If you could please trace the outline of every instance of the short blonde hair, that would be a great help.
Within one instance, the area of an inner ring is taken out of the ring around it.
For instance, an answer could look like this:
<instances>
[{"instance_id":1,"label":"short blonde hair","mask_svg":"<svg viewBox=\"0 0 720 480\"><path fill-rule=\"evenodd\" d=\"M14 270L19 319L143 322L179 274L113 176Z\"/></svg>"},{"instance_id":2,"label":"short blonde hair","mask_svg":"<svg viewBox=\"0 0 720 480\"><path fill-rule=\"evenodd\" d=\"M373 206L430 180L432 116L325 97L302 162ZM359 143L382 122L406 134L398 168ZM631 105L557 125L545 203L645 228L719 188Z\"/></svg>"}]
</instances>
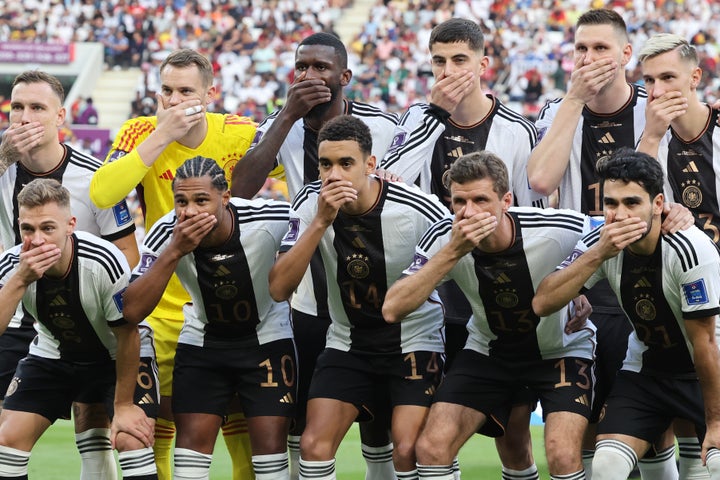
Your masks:
<instances>
[{"instance_id":1,"label":"short blonde hair","mask_svg":"<svg viewBox=\"0 0 720 480\"><path fill-rule=\"evenodd\" d=\"M638 60L641 64L646 60L670 51L677 50L681 59L691 64L695 67L699 64L697 52L694 46L690 45L686 39L676 34L663 33L654 35L648 39L639 53Z\"/></svg>"},{"instance_id":2,"label":"short blonde hair","mask_svg":"<svg viewBox=\"0 0 720 480\"><path fill-rule=\"evenodd\" d=\"M32 208L43 206L50 203L54 203L63 208L70 208L70 192L56 180L52 179L35 179L26 185L19 193L17 198L19 207Z\"/></svg>"}]
</instances>

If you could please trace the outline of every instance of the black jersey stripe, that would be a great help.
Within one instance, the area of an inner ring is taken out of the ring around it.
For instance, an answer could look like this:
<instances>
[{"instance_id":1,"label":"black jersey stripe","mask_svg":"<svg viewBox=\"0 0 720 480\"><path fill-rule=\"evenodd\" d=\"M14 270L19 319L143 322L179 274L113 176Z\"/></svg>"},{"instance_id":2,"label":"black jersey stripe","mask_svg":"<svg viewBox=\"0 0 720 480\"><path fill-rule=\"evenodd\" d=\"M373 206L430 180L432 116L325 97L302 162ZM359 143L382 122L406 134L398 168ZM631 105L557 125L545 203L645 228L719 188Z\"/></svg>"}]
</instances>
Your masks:
<instances>
[{"instance_id":1,"label":"black jersey stripe","mask_svg":"<svg viewBox=\"0 0 720 480\"><path fill-rule=\"evenodd\" d=\"M496 114L500 117L517 124L523 127L530 137L530 148L534 147L537 142L537 130L531 122L521 115L513 111L503 104L500 104Z\"/></svg>"},{"instance_id":2,"label":"black jersey stripe","mask_svg":"<svg viewBox=\"0 0 720 480\"><path fill-rule=\"evenodd\" d=\"M412 150L423 144L431 133L442 125L439 119L431 116L426 116L426 120L420 130L416 130L412 132L407 142L393 151L382 161L381 166L382 168L386 168L390 167L399 161L404 153L409 150Z\"/></svg>"},{"instance_id":3,"label":"black jersey stripe","mask_svg":"<svg viewBox=\"0 0 720 480\"><path fill-rule=\"evenodd\" d=\"M562 98L555 98L557 99L548 100L538 113L538 120L543 119L552 104L557 104L561 102Z\"/></svg>"},{"instance_id":4,"label":"black jersey stripe","mask_svg":"<svg viewBox=\"0 0 720 480\"><path fill-rule=\"evenodd\" d=\"M451 218L446 218L431 226L425 233L417 245L424 251L428 251L431 246L438 238L443 236L452 229L453 221Z\"/></svg>"},{"instance_id":5,"label":"black jersey stripe","mask_svg":"<svg viewBox=\"0 0 720 480\"><path fill-rule=\"evenodd\" d=\"M351 103L351 112L353 116L362 117L379 117L384 118L396 125L398 121L397 115L383 111L377 107L366 103L353 101Z\"/></svg>"},{"instance_id":6,"label":"black jersey stripe","mask_svg":"<svg viewBox=\"0 0 720 480\"><path fill-rule=\"evenodd\" d=\"M149 234L145 238L144 243L150 250L155 251L170 237L174 228L176 221L175 215L172 215L166 220L159 221L154 224Z\"/></svg>"},{"instance_id":7,"label":"black jersey stripe","mask_svg":"<svg viewBox=\"0 0 720 480\"><path fill-rule=\"evenodd\" d=\"M269 115L262 121L260 123L258 126L258 130L262 127L267 123L273 120L278 116L282 109L278 109L273 112Z\"/></svg>"},{"instance_id":8,"label":"black jersey stripe","mask_svg":"<svg viewBox=\"0 0 720 480\"><path fill-rule=\"evenodd\" d=\"M582 240L584 244L588 247L592 246L599 241L600 235L600 231L602 227L599 227L584 236Z\"/></svg>"},{"instance_id":9,"label":"black jersey stripe","mask_svg":"<svg viewBox=\"0 0 720 480\"><path fill-rule=\"evenodd\" d=\"M292 208L297 211L302 204L313 194L319 195L320 189L322 184L320 181L316 181L305 185L297 194L295 198L292 203Z\"/></svg>"},{"instance_id":10,"label":"black jersey stripe","mask_svg":"<svg viewBox=\"0 0 720 480\"><path fill-rule=\"evenodd\" d=\"M557 227L566 228L580 233L583 231L584 223L584 219L575 216L562 214L554 215L545 215L538 212L531 213L517 212L518 218L521 222L523 228L534 228Z\"/></svg>"},{"instance_id":11,"label":"black jersey stripe","mask_svg":"<svg viewBox=\"0 0 720 480\"><path fill-rule=\"evenodd\" d=\"M439 220L448 215L447 210L438 202L432 202L430 197L417 191L413 191L406 185L393 182L388 183L388 192L387 199L408 205L414 208L428 217L434 222Z\"/></svg>"},{"instance_id":12,"label":"black jersey stripe","mask_svg":"<svg viewBox=\"0 0 720 480\"><path fill-rule=\"evenodd\" d=\"M86 258L94 261L104 268L113 283L118 281L125 272L122 265L118 259L109 248L99 244L80 240L78 243L77 251L78 257Z\"/></svg>"},{"instance_id":13,"label":"black jersey stripe","mask_svg":"<svg viewBox=\"0 0 720 480\"><path fill-rule=\"evenodd\" d=\"M93 172L100 168L103 163L99 160L91 156L75 150L71 150L71 154L68 161L74 165L80 168L88 170Z\"/></svg>"},{"instance_id":14,"label":"black jersey stripe","mask_svg":"<svg viewBox=\"0 0 720 480\"><path fill-rule=\"evenodd\" d=\"M19 253L17 254L9 254L0 259L0 279L9 273L8 272L12 271L19 262Z\"/></svg>"},{"instance_id":15,"label":"black jersey stripe","mask_svg":"<svg viewBox=\"0 0 720 480\"><path fill-rule=\"evenodd\" d=\"M665 235L662 237L675 251L680 260L684 272L696 267L699 263L697 252L687 236L681 232L676 232L678 233Z\"/></svg>"},{"instance_id":16,"label":"black jersey stripe","mask_svg":"<svg viewBox=\"0 0 720 480\"><path fill-rule=\"evenodd\" d=\"M409 119L413 118L415 117L410 115L413 111L413 107L417 107L421 109L423 114L431 106L428 104L418 103L412 105L400 118L398 125L405 126Z\"/></svg>"}]
</instances>

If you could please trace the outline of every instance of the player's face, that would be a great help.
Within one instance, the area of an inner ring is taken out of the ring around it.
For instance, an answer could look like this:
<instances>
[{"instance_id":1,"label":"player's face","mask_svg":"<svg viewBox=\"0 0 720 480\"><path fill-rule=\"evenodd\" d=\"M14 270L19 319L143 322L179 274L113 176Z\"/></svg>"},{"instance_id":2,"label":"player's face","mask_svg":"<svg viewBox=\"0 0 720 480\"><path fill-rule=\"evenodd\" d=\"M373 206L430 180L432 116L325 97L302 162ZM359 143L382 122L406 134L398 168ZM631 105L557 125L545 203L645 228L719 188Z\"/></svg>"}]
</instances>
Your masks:
<instances>
[{"instance_id":1,"label":"player's face","mask_svg":"<svg viewBox=\"0 0 720 480\"><path fill-rule=\"evenodd\" d=\"M342 180L352 182L353 186L358 192L360 198L368 183L368 176L375 171L375 165L376 161L373 155L368 156L362 152L357 142L352 140L332 141L325 140L319 144L318 149L320 178L323 182L327 179L334 181Z\"/></svg>"},{"instance_id":2,"label":"player's face","mask_svg":"<svg viewBox=\"0 0 720 480\"><path fill-rule=\"evenodd\" d=\"M456 74L461 74L469 71L473 73L475 79L478 83L488 66L489 62L488 58L480 53L471 49L468 43L464 42L445 43L437 42L432 45L430 50L433 76L436 80Z\"/></svg>"},{"instance_id":3,"label":"player's face","mask_svg":"<svg viewBox=\"0 0 720 480\"><path fill-rule=\"evenodd\" d=\"M20 206L18 219L20 234L23 240L29 239L31 248L38 247L47 244L54 245L64 251L68 237L73 233L76 220L71 214L69 208L59 206L56 202L51 202L44 205L35 207L26 207Z\"/></svg>"},{"instance_id":4,"label":"player's face","mask_svg":"<svg viewBox=\"0 0 720 480\"><path fill-rule=\"evenodd\" d=\"M610 85L615 82L625 82L624 69L632 55L632 47L623 36L618 33L612 25L606 24L601 25L581 25L577 30L575 34L574 53L574 61L576 62L582 57L582 65L588 65L600 59L610 57L616 61L618 65L615 75L612 81L606 85Z\"/></svg>"},{"instance_id":5,"label":"player's face","mask_svg":"<svg viewBox=\"0 0 720 480\"><path fill-rule=\"evenodd\" d=\"M604 212L606 221L613 217L613 221L618 222L630 218L639 218L645 221L647 225L647 231L640 241L649 233L653 225L653 221L659 219L662 212L664 199L662 194L657 195L652 200L644 187L635 182L625 182L621 180L606 180L603 185L603 192Z\"/></svg>"},{"instance_id":6,"label":"player's face","mask_svg":"<svg viewBox=\"0 0 720 480\"><path fill-rule=\"evenodd\" d=\"M664 94L671 91L677 91L686 97L696 89L702 74L700 68L694 66L689 62L681 58L677 50L673 50L645 60L641 65L643 77L648 95L651 99L658 98Z\"/></svg>"},{"instance_id":7,"label":"player's face","mask_svg":"<svg viewBox=\"0 0 720 480\"><path fill-rule=\"evenodd\" d=\"M327 110L331 103L342 97L342 90L350 81L352 74L350 70L342 67L333 47L325 45L302 45L296 50L295 59L295 81L318 79L323 80L325 84L331 91L331 102L315 106L307 115L321 117Z\"/></svg>"},{"instance_id":8,"label":"player's face","mask_svg":"<svg viewBox=\"0 0 720 480\"><path fill-rule=\"evenodd\" d=\"M208 175L200 177L193 177L176 180L173 187L175 208L175 212L178 217L182 212L186 218L190 218L202 213L207 213L215 216L218 220L214 228L216 230L227 217L223 213L229 201L230 195L229 191L221 192L212 185L212 180Z\"/></svg>"},{"instance_id":9,"label":"player's face","mask_svg":"<svg viewBox=\"0 0 720 480\"><path fill-rule=\"evenodd\" d=\"M502 196L493 190L493 181L489 178L485 178L467 182L462 184L453 182L450 187L452 207L455 215L464 207L464 218L469 218L479 213L487 212L499 219L503 216L512 203L512 195L509 191Z\"/></svg>"},{"instance_id":10,"label":"player's face","mask_svg":"<svg viewBox=\"0 0 720 480\"><path fill-rule=\"evenodd\" d=\"M211 103L215 92L215 87L205 85L197 65L193 65L186 67L181 67L170 65L166 65L160 74L161 84L161 96L164 108L169 108L187 100L200 99L202 106L206 106Z\"/></svg>"},{"instance_id":11,"label":"player's face","mask_svg":"<svg viewBox=\"0 0 720 480\"><path fill-rule=\"evenodd\" d=\"M26 124L34 122L40 123L45 128L43 140L39 146L47 145L53 142L58 143L58 129L63 123L65 119L65 110L61 103L60 99L52 89L50 85L44 82L36 82L32 83L19 83L13 89L11 95L11 110L9 116L10 124Z\"/></svg>"}]
</instances>

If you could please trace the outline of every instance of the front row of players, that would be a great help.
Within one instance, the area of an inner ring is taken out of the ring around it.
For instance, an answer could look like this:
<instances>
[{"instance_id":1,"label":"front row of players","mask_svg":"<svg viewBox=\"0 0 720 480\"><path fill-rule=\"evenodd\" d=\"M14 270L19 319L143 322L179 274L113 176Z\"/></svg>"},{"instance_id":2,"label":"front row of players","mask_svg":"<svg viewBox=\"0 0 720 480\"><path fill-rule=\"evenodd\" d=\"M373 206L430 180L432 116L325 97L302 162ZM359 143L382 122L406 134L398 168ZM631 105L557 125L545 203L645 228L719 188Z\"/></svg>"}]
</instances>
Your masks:
<instances>
[{"instance_id":1,"label":"front row of players","mask_svg":"<svg viewBox=\"0 0 720 480\"><path fill-rule=\"evenodd\" d=\"M604 186L605 224L572 211L514 208L503 161L487 151L458 158L446 178L455 218L448 218L436 198L400 183L388 183L375 176L370 135L364 123L348 115L331 120L318 134L320 180L307 185L292 203L230 198L224 173L211 158L194 157L178 169L173 185L175 207L148 232L131 284L128 264L113 245L73 229L66 189L52 180L35 180L19 195L22 243L0 256L0 325L6 325L19 301L39 320L37 340L19 367L0 416L0 478L26 478L31 447L54 420L66 415L72 400L105 402L114 414L112 431L125 478L154 479L152 424L157 396L150 332L141 322L158 300L173 270L191 295L176 356L173 408L178 426L174 478L208 478L213 445L229 401L238 393L248 421L256 479L289 479L286 443L296 385L296 364L287 301L319 246L327 274L332 324L310 388L306 429L301 440L300 478L334 479L334 455L351 424L391 405L395 471L398 479L454 480L452 461L472 433L502 434L512 404L541 401L546 423L546 450L551 478L584 479L580 446L592 403L593 328L580 293L606 277L633 325L626 360L604 408L593 466L593 479L625 479L639 457L675 417L695 423L711 478L720 480L720 363L714 330L720 295L720 257L714 244L695 227L661 236L663 174L657 160L623 148L597 165ZM442 308L433 289L450 278L459 285L473 308L468 341L442 381Z\"/></svg>"}]
</instances>

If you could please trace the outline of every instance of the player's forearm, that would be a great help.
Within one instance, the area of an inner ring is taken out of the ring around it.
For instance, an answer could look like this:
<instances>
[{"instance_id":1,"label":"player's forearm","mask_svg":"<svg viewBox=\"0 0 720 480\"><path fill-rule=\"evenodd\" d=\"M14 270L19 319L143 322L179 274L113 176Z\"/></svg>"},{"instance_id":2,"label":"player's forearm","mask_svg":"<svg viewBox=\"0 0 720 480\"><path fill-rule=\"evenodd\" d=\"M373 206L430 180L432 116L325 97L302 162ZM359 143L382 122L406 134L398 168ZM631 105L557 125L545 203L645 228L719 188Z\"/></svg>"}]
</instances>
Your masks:
<instances>
[{"instance_id":1,"label":"player's forearm","mask_svg":"<svg viewBox=\"0 0 720 480\"><path fill-rule=\"evenodd\" d=\"M387 292L382 307L383 318L389 323L397 323L421 306L428 298L435 288L456 264L459 258L449 253L447 247L442 249L419 270L412 275L401 278L394 283Z\"/></svg>"},{"instance_id":2,"label":"player's forearm","mask_svg":"<svg viewBox=\"0 0 720 480\"><path fill-rule=\"evenodd\" d=\"M123 237L112 241L113 244L118 247L126 258L131 269L135 267L139 260L139 253L136 236L134 232L133 232Z\"/></svg>"},{"instance_id":3,"label":"player's forearm","mask_svg":"<svg viewBox=\"0 0 720 480\"><path fill-rule=\"evenodd\" d=\"M288 300L300 283L309 266L313 255L319 244L326 229L313 222L292 247L287 252L281 253L278 257L269 274L269 286L271 298L278 302Z\"/></svg>"},{"instance_id":4,"label":"player's forearm","mask_svg":"<svg viewBox=\"0 0 720 480\"><path fill-rule=\"evenodd\" d=\"M657 159L661 138L655 138L648 135L643 135L640 142L637 147L637 151L645 153Z\"/></svg>"},{"instance_id":5,"label":"player's forearm","mask_svg":"<svg viewBox=\"0 0 720 480\"><path fill-rule=\"evenodd\" d=\"M126 320L133 324L138 324L152 312L159 302L172 275L181 257L165 250L158 258L149 269L131 282L123 295L123 314Z\"/></svg>"},{"instance_id":6,"label":"player's forearm","mask_svg":"<svg viewBox=\"0 0 720 480\"><path fill-rule=\"evenodd\" d=\"M90 185L90 198L98 208L110 208L126 198L129 193L142 181L149 169L142 161L137 151L133 151L118 159L104 164L93 175Z\"/></svg>"},{"instance_id":7,"label":"player's forearm","mask_svg":"<svg viewBox=\"0 0 720 480\"><path fill-rule=\"evenodd\" d=\"M542 195L549 195L558 188L568 166L575 132L584 106L578 102L566 100L562 101L550 127L543 138L533 150L530 156L527 167L528 179L531 188Z\"/></svg>"},{"instance_id":8,"label":"player's forearm","mask_svg":"<svg viewBox=\"0 0 720 480\"><path fill-rule=\"evenodd\" d=\"M685 320L686 330L693 347L695 367L702 391L705 408L706 423L720 425L720 355L715 337L715 318L689 320Z\"/></svg>"},{"instance_id":9,"label":"player's forearm","mask_svg":"<svg viewBox=\"0 0 720 480\"><path fill-rule=\"evenodd\" d=\"M21 300L27 289L27 285L25 285L17 279L15 274L0 290L0 334L4 333L13 317Z\"/></svg>"},{"instance_id":10,"label":"player's forearm","mask_svg":"<svg viewBox=\"0 0 720 480\"><path fill-rule=\"evenodd\" d=\"M116 384L114 402L115 406L132 404L139 370L140 340L139 331L137 325L123 325L123 326L112 329L117 339L116 364Z\"/></svg>"},{"instance_id":11,"label":"player's forearm","mask_svg":"<svg viewBox=\"0 0 720 480\"><path fill-rule=\"evenodd\" d=\"M249 199L253 198L262 187L268 175L273 168L279 151L295 121L284 116L281 112L264 135L259 143L239 161L233 169L231 187L232 196Z\"/></svg>"},{"instance_id":12,"label":"player's forearm","mask_svg":"<svg viewBox=\"0 0 720 480\"><path fill-rule=\"evenodd\" d=\"M19 159L19 155L12 152L7 149L2 149L0 146L0 176L2 176L12 164L16 163Z\"/></svg>"}]
</instances>

